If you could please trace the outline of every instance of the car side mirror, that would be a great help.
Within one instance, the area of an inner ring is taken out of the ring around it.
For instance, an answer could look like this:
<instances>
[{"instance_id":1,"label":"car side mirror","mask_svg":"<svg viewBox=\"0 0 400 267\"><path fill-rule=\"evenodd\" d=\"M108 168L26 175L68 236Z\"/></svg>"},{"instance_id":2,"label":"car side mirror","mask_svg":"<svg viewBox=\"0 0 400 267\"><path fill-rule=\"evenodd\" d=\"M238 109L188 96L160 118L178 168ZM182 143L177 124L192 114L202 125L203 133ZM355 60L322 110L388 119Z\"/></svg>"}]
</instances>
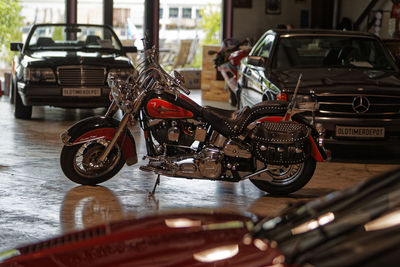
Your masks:
<instances>
[{"instance_id":1,"label":"car side mirror","mask_svg":"<svg viewBox=\"0 0 400 267\"><path fill-rule=\"evenodd\" d=\"M11 42L10 45L10 49L11 51L15 51L17 52L21 51L23 47L23 43L21 42Z\"/></svg>"},{"instance_id":2,"label":"car side mirror","mask_svg":"<svg viewBox=\"0 0 400 267\"><path fill-rule=\"evenodd\" d=\"M248 64L261 67L266 67L266 66L268 59L264 57L258 56L249 56L247 62Z\"/></svg>"},{"instance_id":3,"label":"car side mirror","mask_svg":"<svg viewBox=\"0 0 400 267\"><path fill-rule=\"evenodd\" d=\"M136 46L125 46L127 47L123 47L123 50L128 53L136 53L138 51Z\"/></svg>"}]
</instances>

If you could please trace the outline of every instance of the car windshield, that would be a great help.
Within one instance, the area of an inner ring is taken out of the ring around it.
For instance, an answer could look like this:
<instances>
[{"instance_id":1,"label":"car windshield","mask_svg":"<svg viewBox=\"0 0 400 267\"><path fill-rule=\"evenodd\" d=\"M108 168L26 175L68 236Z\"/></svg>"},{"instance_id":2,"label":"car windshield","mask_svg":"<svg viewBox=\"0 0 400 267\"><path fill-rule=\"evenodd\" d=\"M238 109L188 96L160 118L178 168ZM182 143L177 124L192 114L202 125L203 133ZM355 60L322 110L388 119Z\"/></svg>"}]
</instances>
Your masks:
<instances>
[{"instance_id":1,"label":"car windshield","mask_svg":"<svg viewBox=\"0 0 400 267\"><path fill-rule=\"evenodd\" d=\"M322 67L335 68L360 68L384 70L394 70L394 63L384 48L375 38L342 36L320 36L283 36L280 40L277 49L277 56L275 59L274 66L279 69L286 68L318 68Z\"/></svg>"},{"instance_id":2,"label":"car windshield","mask_svg":"<svg viewBox=\"0 0 400 267\"><path fill-rule=\"evenodd\" d=\"M121 45L113 33L109 28L101 26L93 25L39 25L33 29L33 31L28 38L28 45L26 50L83 50L87 49L108 50L121 50Z\"/></svg>"}]
</instances>

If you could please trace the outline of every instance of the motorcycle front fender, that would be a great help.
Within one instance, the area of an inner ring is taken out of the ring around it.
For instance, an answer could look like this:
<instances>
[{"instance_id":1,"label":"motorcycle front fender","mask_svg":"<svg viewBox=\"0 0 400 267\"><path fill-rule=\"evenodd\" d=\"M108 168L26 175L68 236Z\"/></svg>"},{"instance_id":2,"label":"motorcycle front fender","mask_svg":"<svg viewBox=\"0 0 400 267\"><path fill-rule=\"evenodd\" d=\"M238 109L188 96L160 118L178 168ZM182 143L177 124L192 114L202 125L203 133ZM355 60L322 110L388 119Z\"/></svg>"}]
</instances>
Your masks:
<instances>
[{"instance_id":1,"label":"motorcycle front fender","mask_svg":"<svg viewBox=\"0 0 400 267\"><path fill-rule=\"evenodd\" d=\"M76 145L100 139L111 140L115 133L119 125L120 121L110 117L94 116L82 120L78 122L73 125L60 136L65 146L69 146ZM126 132L122 133L117 142L122 149L125 160L127 165L132 165L137 163L137 154L136 150L135 141L133 137L129 131L124 131Z\"/></svg>"}]
</instances>

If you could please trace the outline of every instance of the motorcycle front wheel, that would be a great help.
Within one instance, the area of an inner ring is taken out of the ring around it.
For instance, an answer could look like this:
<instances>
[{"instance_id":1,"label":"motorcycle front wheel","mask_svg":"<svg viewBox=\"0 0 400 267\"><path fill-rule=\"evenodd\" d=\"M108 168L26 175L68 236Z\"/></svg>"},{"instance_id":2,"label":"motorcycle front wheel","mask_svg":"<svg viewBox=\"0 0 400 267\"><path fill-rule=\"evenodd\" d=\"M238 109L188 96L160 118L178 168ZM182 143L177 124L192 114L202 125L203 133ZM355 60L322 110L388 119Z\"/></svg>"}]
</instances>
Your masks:
<instances>
[{"instance_id":1,"label":"motorcycle front wheel","mask_svg":"<svg viewBox=\"0 0 400 267\"><path fill-rule=\"evenodd\" d=\"M308 157L303 163L288 165L270 165L260 166L264 164L259 161L257 163L258 169L266 167L269 169L260 175L269 180L270 181L263 180L249 179L255 186L261 190L269 193L273 195L286 195L294 192L300 189L306 185L309 181L313 175L316 167L316 161L312 157Z\"/></svg>"},{"instance_id":2,"label":"motorcycle front wheel","mask_svg":"<svg viewBox=\"0 0 400 267\"><path fill-rule=\"evenodd\" d=\"M108 180L118 173L120 169L124 166L125 162L120 146L116 143L109 154L103 162L99 162L98 159L102 154L109 142L101 139L73 146L64 146L62 150L60 159L61 167L65 175L73 182L84 185L95 185Z\"/></svg>"}]
</instances>

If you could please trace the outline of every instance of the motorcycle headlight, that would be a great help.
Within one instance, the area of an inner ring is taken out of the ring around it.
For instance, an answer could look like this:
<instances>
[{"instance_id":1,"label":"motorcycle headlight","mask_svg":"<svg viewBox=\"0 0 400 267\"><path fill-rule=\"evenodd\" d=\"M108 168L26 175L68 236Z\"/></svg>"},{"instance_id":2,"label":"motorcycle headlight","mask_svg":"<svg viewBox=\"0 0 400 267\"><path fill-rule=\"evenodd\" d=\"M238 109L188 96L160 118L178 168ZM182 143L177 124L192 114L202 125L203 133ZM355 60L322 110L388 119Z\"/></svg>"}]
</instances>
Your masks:
<instances>
[{"instance_id":1,"label":"motorcycle headlight","mask_svg":"<svg viewBox=\"0 0 400 267\"><path fill-rule=\"evenodd\" d=\"M123 100L123 95L119 88L119 86L115 85L113 86L111 86L111 93L113 98L118 106L121 107L121 104Z\"/></svg>"},{"instance_id":2,"label":"motorcycle headlight","mask_svg":"<svg viewBox=\"0 0 400 267\"><path fill-rule=\"evenodd\" d=\"M42 81L47 82L55 82L56 80L55 75L52 69L50 68L37 68L27 67L24 72L24 80L27 81L38 82Z\"/></svg>"},{"instance_id":3,"label":"motorcycle headlight","mask_svg":"<svg viewBox=\"0 0 400 267\"><path fill-rule=\"evenodd\" d=\"M115 76L116 76L123 80L127 79L129 76L130 75L135 75L135 69L131 68L112 68L114 69L110 69L109 74Z\"/></svg>"}]
</instances>

